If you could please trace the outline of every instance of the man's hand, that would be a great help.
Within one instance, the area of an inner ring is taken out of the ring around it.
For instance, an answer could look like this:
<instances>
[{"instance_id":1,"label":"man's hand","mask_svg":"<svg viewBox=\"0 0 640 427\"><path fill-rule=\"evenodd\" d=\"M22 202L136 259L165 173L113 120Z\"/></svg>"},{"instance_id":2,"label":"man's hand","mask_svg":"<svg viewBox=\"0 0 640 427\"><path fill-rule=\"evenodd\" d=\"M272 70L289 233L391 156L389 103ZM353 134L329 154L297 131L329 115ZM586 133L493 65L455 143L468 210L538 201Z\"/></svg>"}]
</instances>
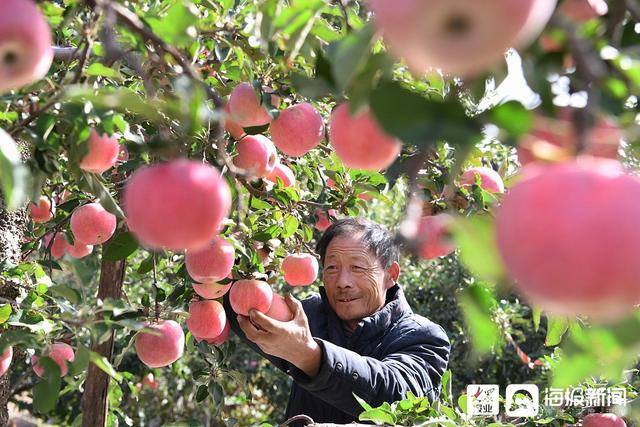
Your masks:
<instances>
[{"instance_id":1,"label":"man's hand","mask_svg":"<svg viewBox=\"0 0 640 427\"><path fill-rule=\"evenodd\" d=\"M257 344L260 349L266 353L288 361L304 372L312 379L317 375L322 355L321 347L312 337L307 318L300 302L287 293L285 301L292 313L293 317L291 321L283 322L273 319L256 310L251 310L248 317L238 315L237 319L240 326L247 338Z\"/></svg>"}]
</instances>

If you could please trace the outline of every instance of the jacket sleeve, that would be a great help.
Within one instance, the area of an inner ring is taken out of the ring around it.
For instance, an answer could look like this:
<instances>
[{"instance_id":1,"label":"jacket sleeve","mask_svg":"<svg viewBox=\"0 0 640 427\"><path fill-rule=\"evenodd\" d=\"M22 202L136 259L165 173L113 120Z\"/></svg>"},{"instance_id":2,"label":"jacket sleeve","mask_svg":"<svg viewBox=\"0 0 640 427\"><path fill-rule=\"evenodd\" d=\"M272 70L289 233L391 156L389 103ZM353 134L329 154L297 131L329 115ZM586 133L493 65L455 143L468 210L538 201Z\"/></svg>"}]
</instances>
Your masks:
<instances>
[{"instance_id":1,"label":"jacket sleeve","mask_svg":"<svg viewBox=\"0 0 640 427\"><path fill-rule=\"evenodd\" d=\"M299 385L331 405L353 416L358 416L363 410L353 396L352 392L373 406L379 406L385 401L391 403L405 398L407 391L411 391L417 396L425 396L431 401L437 400L440 391L441 379L447 365L451 346L443 329L435 323L414 330L403 336L394 350L381 360L361 355L322 339L315 339L322 347L323 355L318 375L314 378L309 377L293 365L290 374Z\"/></svg>"}]
</instances>

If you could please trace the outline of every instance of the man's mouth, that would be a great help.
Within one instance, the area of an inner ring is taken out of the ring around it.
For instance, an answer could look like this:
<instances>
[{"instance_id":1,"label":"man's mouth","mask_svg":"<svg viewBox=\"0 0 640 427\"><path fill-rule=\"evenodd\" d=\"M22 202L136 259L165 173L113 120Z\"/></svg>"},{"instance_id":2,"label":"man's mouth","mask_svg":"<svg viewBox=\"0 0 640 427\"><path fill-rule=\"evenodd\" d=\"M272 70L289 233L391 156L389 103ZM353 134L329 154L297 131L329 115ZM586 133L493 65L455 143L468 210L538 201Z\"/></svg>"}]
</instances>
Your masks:
<instances>
[{"instance_id":1,"label":"man's mouth","mask_svg":"<svg viewBox=\"0 0 640 427\"><path fill-rule=\"evenodd\" d=\"M359 298L353 297L351 298L339 298L337 302L346 303L357 300Z\"/></svg>"}]
</instances>

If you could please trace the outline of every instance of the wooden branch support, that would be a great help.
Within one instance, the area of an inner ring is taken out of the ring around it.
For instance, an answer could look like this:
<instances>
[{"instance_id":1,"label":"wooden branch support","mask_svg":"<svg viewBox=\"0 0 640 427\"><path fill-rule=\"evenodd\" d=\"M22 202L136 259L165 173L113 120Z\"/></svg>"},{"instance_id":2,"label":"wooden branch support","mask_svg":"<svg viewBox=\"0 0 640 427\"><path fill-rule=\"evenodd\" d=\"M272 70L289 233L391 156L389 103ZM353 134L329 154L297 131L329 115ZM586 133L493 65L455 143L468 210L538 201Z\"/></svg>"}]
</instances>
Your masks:
<instances>
[{"instance_id":1,"label":"wooden branch support","mask_svg":"<svg viewBox=\"0 0 640 427\"><path fill-rule=\"evenodd\" d=\"M85 383L81 406L83 415L82 422L82 427L101 427L106 425L106 421L108 406L108 390L110 377L92 362L88 369L88 374ZM103 300L107 298L120 298L123 284L125 268L125 260L109 261L102 259L98 298ZM114 332L112 331L109 339L101 344L93 343L91 350L105 357L111 362L114 342Z\"/></svg>"}]
</instances>

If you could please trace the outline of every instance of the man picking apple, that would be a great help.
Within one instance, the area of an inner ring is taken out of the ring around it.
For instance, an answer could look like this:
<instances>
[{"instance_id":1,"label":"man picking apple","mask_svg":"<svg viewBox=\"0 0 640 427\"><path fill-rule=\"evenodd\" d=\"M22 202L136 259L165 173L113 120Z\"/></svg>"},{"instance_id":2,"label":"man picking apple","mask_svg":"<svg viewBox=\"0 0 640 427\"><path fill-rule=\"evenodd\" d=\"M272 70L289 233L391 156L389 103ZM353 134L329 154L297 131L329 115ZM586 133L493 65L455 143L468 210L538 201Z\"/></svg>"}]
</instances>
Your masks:
<instances>
[{"instance_id":1,"label":"man picking apple","mask_svg":"<svg viewBox=\"0 0 640 427\"><path fill-rule=\"evenodd\" d=\"M252 348L293 378L293 384L286 412L287 418L304 413L317 422L348 423L356 420L362 410L353 393L374 406L403 399L408 391L435 401L440 392L441 378L447 366L450 346L446 333L441 327L411 310L398 283L400 272L399 251L392 234L377 224L363 218L349 218L336 221L325 232L315 248L321 257L323 282L320 292L300 302L288 294L285 300L292 313L292 321L284 322L273 319L256 310L249 310L249 316L235 315L227 294L224 305L233 330Z\"/></svg>"}]
</instances>

